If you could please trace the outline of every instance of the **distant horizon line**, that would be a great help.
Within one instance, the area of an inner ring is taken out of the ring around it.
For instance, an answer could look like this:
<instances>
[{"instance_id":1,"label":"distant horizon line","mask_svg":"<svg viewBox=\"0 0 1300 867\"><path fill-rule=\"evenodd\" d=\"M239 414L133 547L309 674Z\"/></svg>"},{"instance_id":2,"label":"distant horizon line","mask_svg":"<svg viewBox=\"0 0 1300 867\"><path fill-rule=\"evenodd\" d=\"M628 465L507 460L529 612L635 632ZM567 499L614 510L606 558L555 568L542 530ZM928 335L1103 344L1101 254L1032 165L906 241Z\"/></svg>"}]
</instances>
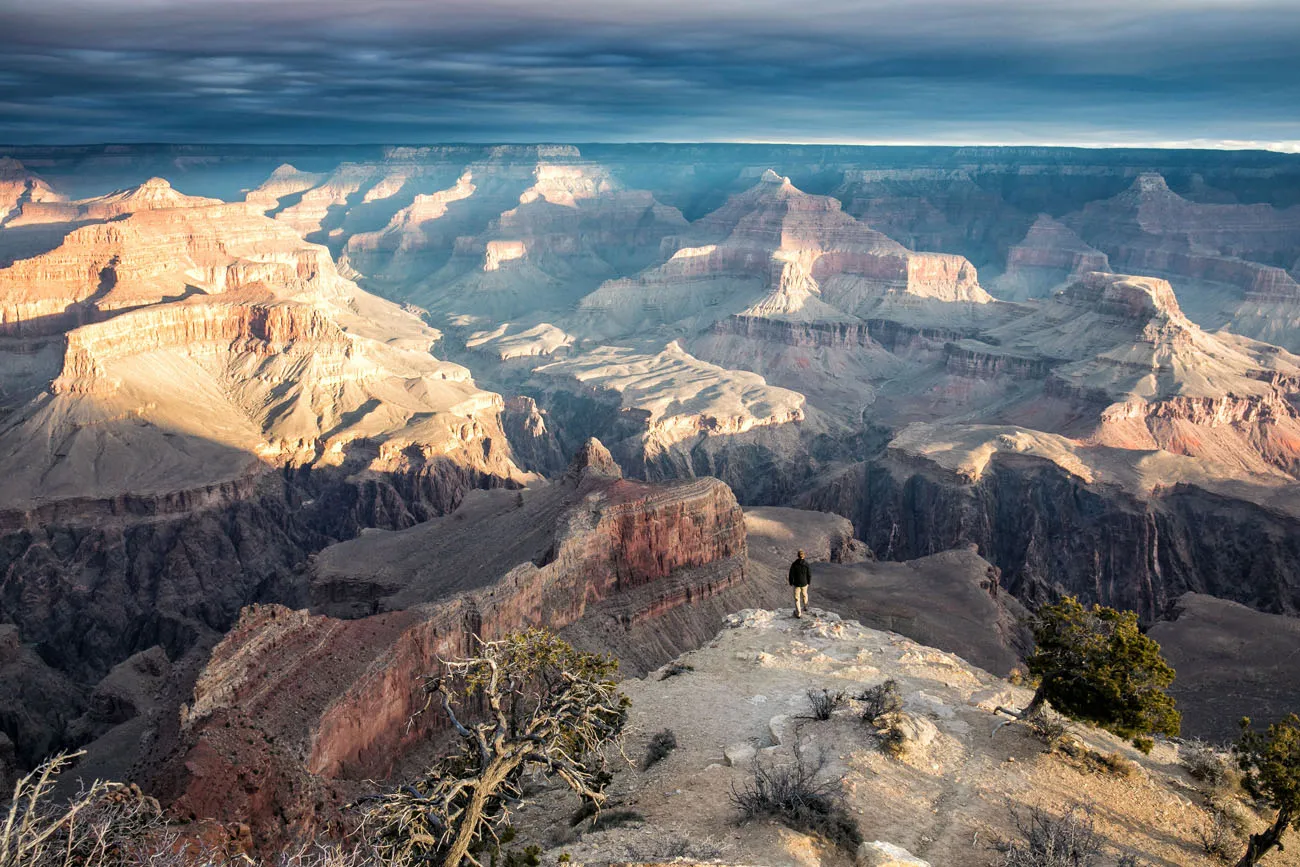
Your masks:
<instances>
[{"instance_id":1,"label":"distant horizon line","mask_svg":"<svg viewBox=\"0 0 1300 867\"><path fill-rule=\"evenodd\" d=\"M217 148L305 148L319 149L352 148L391 148L527 146L581 146L630 147L670 145L677 146L828 147L859 148L929 148L959 150L973 148L1006 149L1090 150L1101 151L1127 150L1198 151L1233 153L1264 153L1288 156L1300 155L1300 141L1265 142L1228 140L1220 141L1195 140L1160 142L1116 143L1044 142L937 142L808 140L652 140L623 141L564 139L474 140L457 140L411 142L318 142L124 141L0 143L0 151L28 149L123 148L177 148L194 147Z\"/></svg>"}]
</instances>

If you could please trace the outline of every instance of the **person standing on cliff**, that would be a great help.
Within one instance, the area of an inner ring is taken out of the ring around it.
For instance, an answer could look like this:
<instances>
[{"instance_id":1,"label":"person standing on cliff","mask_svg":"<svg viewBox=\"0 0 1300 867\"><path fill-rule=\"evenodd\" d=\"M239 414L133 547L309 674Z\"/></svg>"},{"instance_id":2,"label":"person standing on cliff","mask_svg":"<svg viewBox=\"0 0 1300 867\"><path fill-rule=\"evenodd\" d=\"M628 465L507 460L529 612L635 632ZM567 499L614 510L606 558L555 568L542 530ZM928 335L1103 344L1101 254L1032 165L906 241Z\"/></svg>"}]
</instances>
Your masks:
<instances>
[{"instance_id":1,"label":"person standing on cliff","mask_svg":"<svg viewBox=\"0 0 1300 867\"><path fill-rule=\"evenodd\" d=\"M789 571L789 584L793 589L795 606L794 617L799 618L804 610L808 609L808 587L811 582L811 570L805 558L804 550L798 550L797 558L791 565Z\"/></svg>"}]
</instances>

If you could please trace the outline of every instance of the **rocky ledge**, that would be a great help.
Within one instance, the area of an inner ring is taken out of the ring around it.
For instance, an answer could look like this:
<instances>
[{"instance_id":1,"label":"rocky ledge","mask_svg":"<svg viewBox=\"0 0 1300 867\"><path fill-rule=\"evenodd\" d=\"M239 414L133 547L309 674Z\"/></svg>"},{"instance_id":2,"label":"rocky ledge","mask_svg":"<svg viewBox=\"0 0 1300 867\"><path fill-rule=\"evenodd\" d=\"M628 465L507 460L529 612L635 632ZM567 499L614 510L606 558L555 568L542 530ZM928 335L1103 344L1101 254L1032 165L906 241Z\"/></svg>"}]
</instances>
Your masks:
<instances>
[{"instance_id":1,"label":"rocky ledge","mask_svg":"<svg viewBox=\"0 0 1300 867\"><path fill-rule=\"evenodd\" d=\"M1126 854L1146 863L1197 866L1214 864L1201 848L1197 832L1210 816L1190 777L1178 764L1176 746L1160 742L1147 757L1105 732L1071 725L1074 748L1051 752L1023 726L998 726L997 705L1022 705L1030 694L956 657L818 609L799 621L786 611L741 610L712 641L652 675L621 685L632 700L629 757L640 759L651 736L666 728L674 732L678 747L646 771L619 762L608 811L633 811L634 821L576 837L567 819L579 807L576 798L555 788L518 812L519 840L542 844L544 864L568 856L577 863L684 861L799 867L857 865L942 865L946 867L986 867L997 855L993 843L1018 836L1012 811L1042 807L1055 816L1071 808L1087 809L1105 843L1100 864L1110 865ZM798 747L814 765L820 755L825 763L816 779L842 798L866 841L849 852L770 820L737 827L731 792L751 782L755 764L789 766ZM808 690L844 691L849 697L889 679L897 682L904 703L899 723L906 745L899 759L884 753L855 700L848 701L823 722L811 719ZM1122 774L1089 767L1088 755L1112 755ZM1263 826L1263 818L1241 805L1241 816L1251 829Z\"/></svg>"}]
</instances>

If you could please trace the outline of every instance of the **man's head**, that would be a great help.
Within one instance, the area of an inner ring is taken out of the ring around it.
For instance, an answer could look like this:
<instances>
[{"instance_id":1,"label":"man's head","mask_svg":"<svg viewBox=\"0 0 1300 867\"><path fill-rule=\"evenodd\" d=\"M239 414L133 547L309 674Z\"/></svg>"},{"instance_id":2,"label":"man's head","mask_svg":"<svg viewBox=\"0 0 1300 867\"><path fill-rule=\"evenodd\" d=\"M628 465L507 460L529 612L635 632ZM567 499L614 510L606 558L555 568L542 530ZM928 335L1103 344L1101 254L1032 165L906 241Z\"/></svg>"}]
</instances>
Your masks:
<instances>
[{"instance_id":1,"label":"man's head","mask_svg":"<svg viewBox=\"0 0 1300 867\"><path fill-rule=\"evenodd\" d=\"M797 555L798 559L802 559L806 556L804 550L800 549L799 551L798 549Z\"/></svg>"}]
</instances>

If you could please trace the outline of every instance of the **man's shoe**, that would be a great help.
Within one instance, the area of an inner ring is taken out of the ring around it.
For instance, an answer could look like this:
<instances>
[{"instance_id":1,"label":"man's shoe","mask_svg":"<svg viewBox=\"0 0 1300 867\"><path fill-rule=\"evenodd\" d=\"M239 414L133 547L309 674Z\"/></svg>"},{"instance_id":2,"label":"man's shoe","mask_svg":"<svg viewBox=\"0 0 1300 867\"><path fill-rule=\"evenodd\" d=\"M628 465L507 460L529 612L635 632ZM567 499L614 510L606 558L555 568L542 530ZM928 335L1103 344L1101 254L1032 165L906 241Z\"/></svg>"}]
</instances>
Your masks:
<instances>
[{"instance_id":1,"label":"man's shoe","mask_svg":"<svg viewBox=\"0 0 1300 867\"><path fill-rule=\"evenodd\" d=\"M795 619L796 618L801 618L801 614L797 609L794 614Z\"/></svg>"}]
</instances>

